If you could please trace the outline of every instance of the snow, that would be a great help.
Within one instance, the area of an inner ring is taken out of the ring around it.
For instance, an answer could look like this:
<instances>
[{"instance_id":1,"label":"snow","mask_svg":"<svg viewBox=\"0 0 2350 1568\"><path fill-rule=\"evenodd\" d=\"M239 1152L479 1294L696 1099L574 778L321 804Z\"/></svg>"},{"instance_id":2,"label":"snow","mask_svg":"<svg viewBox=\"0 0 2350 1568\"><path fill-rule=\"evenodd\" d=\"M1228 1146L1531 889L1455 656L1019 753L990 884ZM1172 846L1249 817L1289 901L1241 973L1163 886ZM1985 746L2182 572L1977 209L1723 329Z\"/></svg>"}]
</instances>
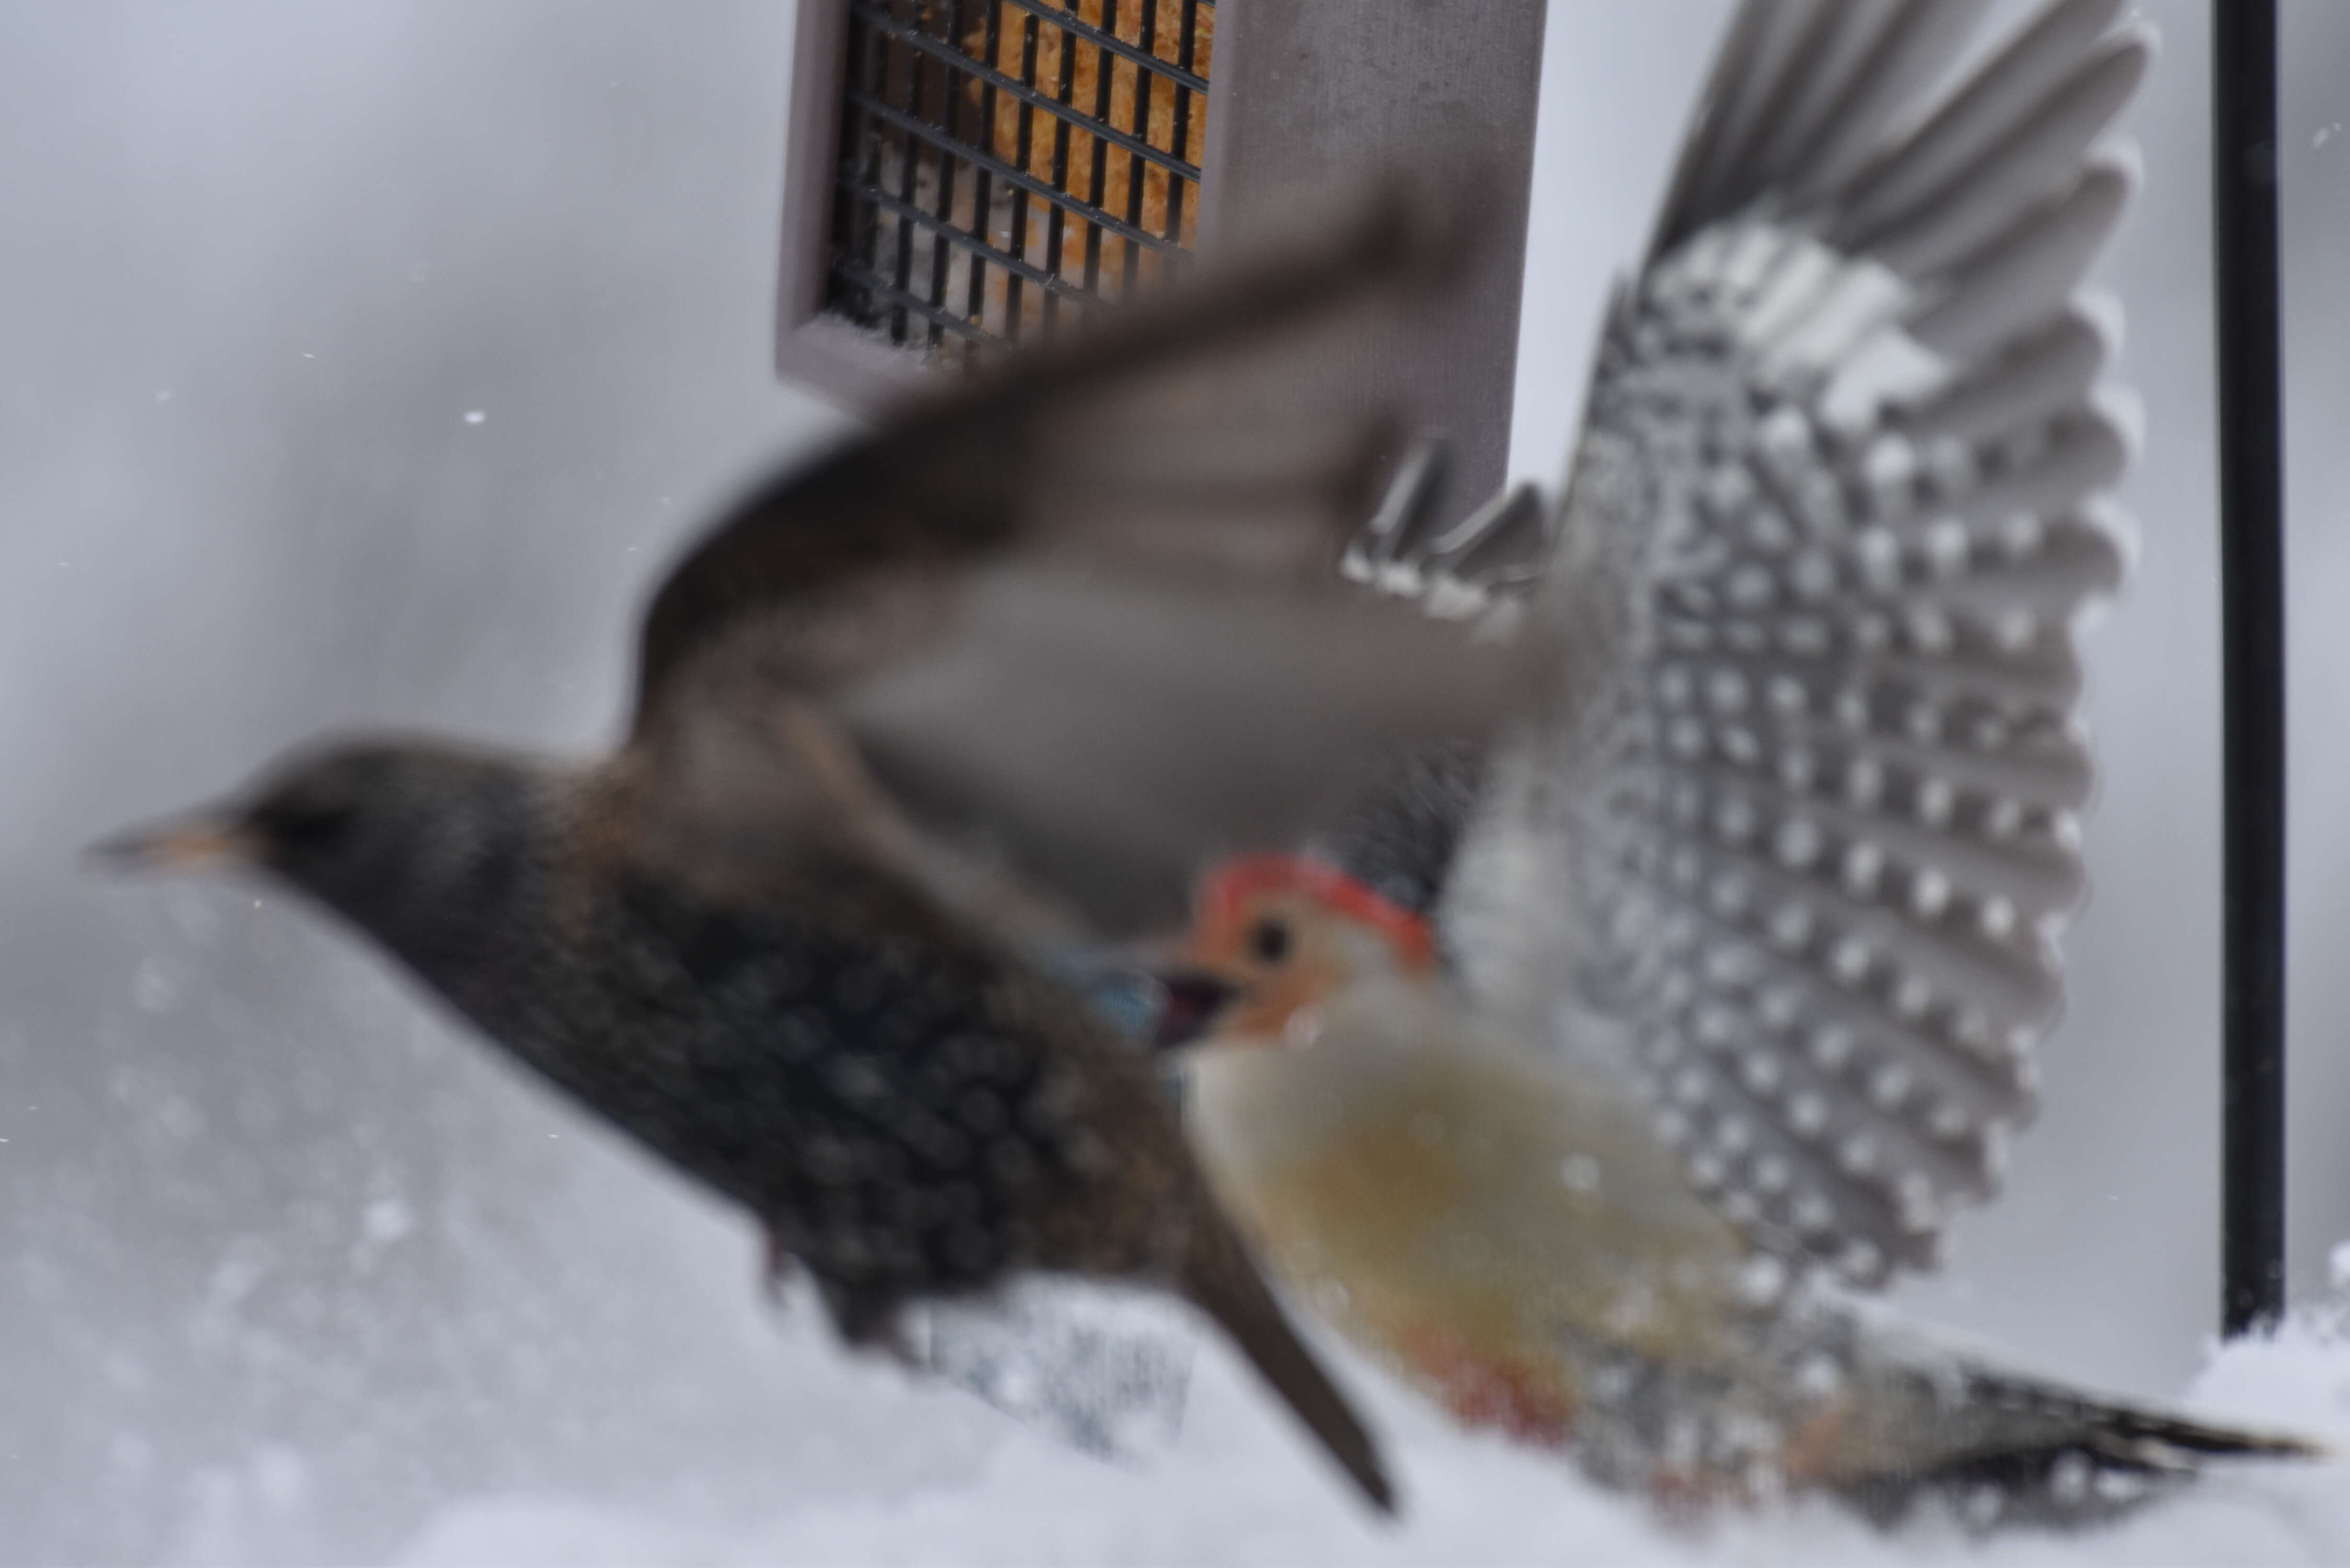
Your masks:
<instances>
[{"instance_id":1,"label":"snow","mask_svg":"<svg viewBox=\"0 0 2350 1568\"><path fill-rule=\"evenodd\" d=\"M1403 1520L1388 1525L1368 1516L1218 1346L1202 1347L1180 1438L1154 1459L1118 1465L1090 1459L1008 1418L971 1429L978 1448L967 1477L908 1483L886 1449L872 1454L868 1484L842 1486L754 1518L619 1504L577 1494L506 1493L480 1496L442 1509L393 1556L405 1568L516 1562L574 1568L624 1564L873 1563L1790 1563L1847 1562L2008 1563L2323 1563L2350 1561L2350 1463L2231 1467L2113 1527L2067 1535L2015 1532L1981 1542L1938 1517L1883 1535L1817 1500L1679 1528L1660 1522L1639 1503L1596 1490L1555 1459L1456 1431L1362 1365L1336 1357L1385 1436L1406 1496ZM2216 1349L2182 1401L2200 1415L2350 1442L2350 1299L2302 1311L2271 1338ZM920 1407L963 1399L945 1390L902 1387L889 1392ZM903 1377L879 1370L841 1386L839 1395Z\"/></svg>"}]
</instances>

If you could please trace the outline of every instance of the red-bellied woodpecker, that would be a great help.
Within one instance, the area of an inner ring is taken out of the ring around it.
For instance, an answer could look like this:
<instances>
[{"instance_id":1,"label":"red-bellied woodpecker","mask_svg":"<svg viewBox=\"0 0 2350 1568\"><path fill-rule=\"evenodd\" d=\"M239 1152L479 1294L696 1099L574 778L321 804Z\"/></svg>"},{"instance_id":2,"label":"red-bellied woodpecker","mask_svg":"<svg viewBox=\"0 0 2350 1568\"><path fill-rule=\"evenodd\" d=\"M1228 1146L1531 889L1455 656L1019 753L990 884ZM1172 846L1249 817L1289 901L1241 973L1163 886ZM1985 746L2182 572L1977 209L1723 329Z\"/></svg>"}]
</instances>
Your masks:
<instances>
[{"instance_id":1,"label":"red-bellied woodpecker","mask_svg":"<svg viewBox=\"0 0 2350 1568\"><path fill-rule=\"evenodd\" d=\"M1226 1033L1321 1039L1305 1053L1219 1053L1198 1069L1197 1137L1292 1270L1383 1355L1461 1408L1534 1436L1569 1431L1599 1472L1664 1485L1742 1485L1744 1473L1895 1501L1923 1479L2070 1514L2208 1452L2292 1448L2085 1400L1908 1344L1834 1298L1936 1263L1950 1213L1995 1191L2005 1138L2033 1111L2033 1048L2062 1002L2055 939L2082 887L2077 814L2090 788L2074 636L2084 607L2119 580L2122 533L2101 502L2126 460L2126 415L2100 381L2113 329L2079 285L2127 200L2128 162L2098 145L2147 68L2146 38L2114 27L2118 0L2056 0L1962 73L1981 3L1751 4L1731 25L1642 264L1611 308L1564 499L1516 490L1455 525L1435 525L1440 454L1409 464L1344 564L1357 581L1496 632L1532 623L1562 649L1561 689L1507 737L1419 750L1313 842L1323 870L1238 868L1212 885L1200 936L1222 979L1170 977L1173 1033L1220 1017ZM1288 906L1300 920L1263 926L1228 914Z\"/></svg>"},{"instance_id":2,"label":"red-bellied woodpecker","mask_svg":"<svg viewBox=\"0 0 2350 1568\"><path fill-rule=\"evenodd\" d=\"M2090 1518L2146 1497L2213 1455L2306 1455L2305 1445L2121 1406L1997 1369L1820 1291L1743 1235L1692 1188L1629 1085L1482 1023L1440 965L1426 922L1316 860L1267 855L1234 862L1205 880L1194 929L1174 963L1175 981L1215 999L1194 1013L1187 1061L1191 1135L1220 1192L1286 1283L1371 1355L1471 1424L1572 1451L1597 1478L1678 1503L1823 1489L1890 1517L1924 1491L1942 1491L1973 1520Z\"/></svg>"}]
</instances>

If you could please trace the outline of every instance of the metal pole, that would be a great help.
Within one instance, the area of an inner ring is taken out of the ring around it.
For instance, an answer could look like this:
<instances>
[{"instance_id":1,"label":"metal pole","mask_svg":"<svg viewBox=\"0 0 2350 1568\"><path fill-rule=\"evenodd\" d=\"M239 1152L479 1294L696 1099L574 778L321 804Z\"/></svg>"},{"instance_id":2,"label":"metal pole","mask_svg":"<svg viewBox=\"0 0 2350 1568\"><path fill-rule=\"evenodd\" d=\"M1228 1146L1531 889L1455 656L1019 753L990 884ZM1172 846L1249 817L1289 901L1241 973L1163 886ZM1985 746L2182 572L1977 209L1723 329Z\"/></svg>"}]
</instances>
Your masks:
<instances>
[{"instance_id":1,"label":"metal pole","mask_svg":"<svg viewBox=\"0 0 2350 1568\"><path fill-rule=\"evenodd\" d=\"M2273 1323L2282 1310L2284 1232L2284 683L2276 105L2277 27L2274 0L2213 0L2214 224L2224 711L2223 1330L2230 1337Z\"/></svg>"}]
</instances>

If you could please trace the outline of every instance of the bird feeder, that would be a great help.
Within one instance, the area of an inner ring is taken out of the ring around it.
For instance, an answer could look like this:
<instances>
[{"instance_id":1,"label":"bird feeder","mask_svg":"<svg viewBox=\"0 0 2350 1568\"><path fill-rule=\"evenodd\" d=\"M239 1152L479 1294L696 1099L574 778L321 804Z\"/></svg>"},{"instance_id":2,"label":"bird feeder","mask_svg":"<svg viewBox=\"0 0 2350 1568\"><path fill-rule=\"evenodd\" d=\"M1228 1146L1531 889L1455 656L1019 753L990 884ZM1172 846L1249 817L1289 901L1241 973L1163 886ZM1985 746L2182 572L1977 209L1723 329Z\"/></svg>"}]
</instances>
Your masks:
<instances>
[{"instance_id":1,"label":"bird feeder","mask_svg":"<svg viewBox=\"0 0 2350 1568\"><path fill-rule=\"evenodd\" d=\"M1418 423L1450 438L1455 508L1472 506L1502 483L1507 454L1544 0L801 0L789 114L777 343L778 371L856 410L873 408L921 377L955 373L1154 286L1260 213L1344 196L1370 170L1467 146L1499 175L1476 278L1381 371L1385 390L1408 388Z\"/></svg>"}]
</instances>

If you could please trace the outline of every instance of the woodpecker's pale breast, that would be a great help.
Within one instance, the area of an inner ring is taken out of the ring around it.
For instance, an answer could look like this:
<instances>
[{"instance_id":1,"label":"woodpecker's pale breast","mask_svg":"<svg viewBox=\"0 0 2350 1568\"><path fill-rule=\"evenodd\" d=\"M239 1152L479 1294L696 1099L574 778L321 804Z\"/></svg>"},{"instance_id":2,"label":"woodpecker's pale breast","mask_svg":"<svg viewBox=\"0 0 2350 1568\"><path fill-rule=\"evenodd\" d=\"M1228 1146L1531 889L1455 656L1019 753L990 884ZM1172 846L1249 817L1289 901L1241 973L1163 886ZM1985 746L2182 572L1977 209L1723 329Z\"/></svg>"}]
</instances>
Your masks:
<instances>
[{"instance_id":1,"label":"woodpecker's pale breast","mask_svg":"<svg viewBox=\"0 0 2350 1568\"><path fill-rule=\"evenodd\" d=\"M1555 1064L1471 1031L1421 987L1368 981L1331 998L1311 1044L1211 1050L1194 1063L1195 1134L1213 1181L1290 1285L1314 1301L1371 1353L1463 1415L1557 1438L1567 1435L1594 1352L1709 1363L1736 1355L1723 1330L1736 1310L1745 1249L1734 1231L1689 1192L1671 1158L1653 1142L1637 1104L1602 1081L1579 1082Z\"/></svg>"}]
</instances>

